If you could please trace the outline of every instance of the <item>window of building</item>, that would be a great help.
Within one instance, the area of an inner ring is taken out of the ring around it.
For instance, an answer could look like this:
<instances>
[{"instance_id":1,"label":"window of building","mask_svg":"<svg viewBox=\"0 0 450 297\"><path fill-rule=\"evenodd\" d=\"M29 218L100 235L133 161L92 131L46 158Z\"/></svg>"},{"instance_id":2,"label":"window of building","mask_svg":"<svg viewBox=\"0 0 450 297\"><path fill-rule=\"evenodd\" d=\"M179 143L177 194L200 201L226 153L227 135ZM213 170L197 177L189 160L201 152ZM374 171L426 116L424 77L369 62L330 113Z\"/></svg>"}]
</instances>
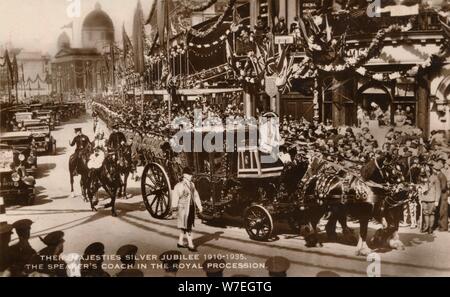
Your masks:
<instances>
[{"instance_id":1,"label":"window of building","mask_svg":"<svg viewBox=\"0 0 450 297\"><path fill-rule=\"evenodd\" d=\"M400 126L403 124L415 125L416 123L417 110L416 93L416 85L414 79L405 79L395 85L394 92L393 112L394 122L395 126Z\"/></svg>"}]
</instances>

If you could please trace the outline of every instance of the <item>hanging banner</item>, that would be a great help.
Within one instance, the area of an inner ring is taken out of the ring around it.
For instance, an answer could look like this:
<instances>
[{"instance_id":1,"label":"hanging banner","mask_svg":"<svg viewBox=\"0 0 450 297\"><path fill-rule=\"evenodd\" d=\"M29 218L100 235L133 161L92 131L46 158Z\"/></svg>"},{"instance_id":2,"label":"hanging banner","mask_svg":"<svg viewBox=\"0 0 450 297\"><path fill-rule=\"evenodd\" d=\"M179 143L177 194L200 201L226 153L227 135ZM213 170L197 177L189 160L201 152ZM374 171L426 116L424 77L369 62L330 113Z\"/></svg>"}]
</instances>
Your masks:
<instances>
[{"instance_id":1,"label":"hanging banner","mask_svg":"<svg viewBox=\"0 0 450 297\"><path fill-rule=\"evenodd\" d=\"M144 28L143 15L142 6L139 0L135 13L134 17L133 30L134 51L135 71L137 73L143 74L145 70L144 51Z\"/></svg>"}]
</instances>

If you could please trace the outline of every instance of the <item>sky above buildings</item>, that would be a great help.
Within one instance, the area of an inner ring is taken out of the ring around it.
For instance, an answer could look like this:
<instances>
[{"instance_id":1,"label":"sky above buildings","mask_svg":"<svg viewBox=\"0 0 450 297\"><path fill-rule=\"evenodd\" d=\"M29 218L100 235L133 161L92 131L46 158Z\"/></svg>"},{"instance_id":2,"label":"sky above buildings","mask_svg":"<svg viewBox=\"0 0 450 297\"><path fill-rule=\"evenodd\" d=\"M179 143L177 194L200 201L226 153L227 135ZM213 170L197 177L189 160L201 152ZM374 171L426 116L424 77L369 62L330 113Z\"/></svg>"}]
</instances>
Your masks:
<instances>
[{"instance_id":1,"label":"sky above buildings","mask_svg":"<svg viewBox=\"0 0 450 297\"><path fill-rule=\"evenodd\" d=\"M60 29L73 21L74 25L72 46L77 47L81 46L81 28L84 17L94 9L97 2L101 5L102 9L112 18L115 28L116 41L122 40L122 23L130 36L132 32L133 16L138 0L4 0L0 0L0 48L10 41L14 47L24 48L28 50L38 50L55 54L57 38L65 30L72 40L72 29ZM68 12L68 8L73 8L77 1L80 3L81 12L80 17L71 17ZM145 18L148 14L153 0L141 0Z\"/></svg>"}]
</instances>

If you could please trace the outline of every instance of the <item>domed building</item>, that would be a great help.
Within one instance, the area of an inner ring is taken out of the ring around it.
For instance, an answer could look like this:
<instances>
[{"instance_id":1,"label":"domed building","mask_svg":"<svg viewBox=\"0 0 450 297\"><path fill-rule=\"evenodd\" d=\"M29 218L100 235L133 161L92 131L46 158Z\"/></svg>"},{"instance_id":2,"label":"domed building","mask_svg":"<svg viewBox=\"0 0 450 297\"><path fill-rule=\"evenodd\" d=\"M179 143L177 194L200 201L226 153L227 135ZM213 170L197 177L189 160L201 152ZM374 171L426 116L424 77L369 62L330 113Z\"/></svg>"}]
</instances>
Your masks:
<instances>
[{"instance_id":1,"label":"domed building","mask_svg":"<svg viewBox=\"0 0 450 297\"><path fill-rule=\"evenodd\" d=\"M100 53L104 51L106 47L110 45L114 40L114 27L113 22L109 16L102 10L101 5L97 3L94 10L87 15L82 25L82 48L96 48Z\"/></svg>"},{"instance_id":2,"label":"domed building","mask_svg":"<svg viewBox=\"0 0 450 297\"><path fill-rule=\"evenodd\" d=\"M61 95L63 99L70 99L72 95L81 92L87 92L98 93L106 90L112 79L112 76L102 54L109 50L110 45L114 42L114 26L110 17L102 10L101 6L97 3L94 10L87 15L82 23L81 38L81 48L72 48L68 34L62 33L58 39L58 51L52 63L52 80L53 92Z\"/></svg>"}]
</instances>

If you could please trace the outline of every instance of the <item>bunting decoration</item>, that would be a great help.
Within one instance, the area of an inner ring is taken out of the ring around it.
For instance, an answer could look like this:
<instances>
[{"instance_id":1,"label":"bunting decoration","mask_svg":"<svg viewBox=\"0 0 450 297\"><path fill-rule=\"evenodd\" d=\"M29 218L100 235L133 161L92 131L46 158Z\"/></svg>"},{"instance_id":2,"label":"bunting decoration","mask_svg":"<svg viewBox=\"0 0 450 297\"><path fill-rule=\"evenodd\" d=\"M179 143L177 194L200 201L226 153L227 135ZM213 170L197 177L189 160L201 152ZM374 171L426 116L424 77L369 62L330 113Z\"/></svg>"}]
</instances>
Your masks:
<instances>
[{"instance_id":1,"label":"bunting decoration","mask_svg":"<svg viewBox=\"0 0 450 297\"><path fill-rule=\"evenodd\" d=\"M144 48L144 36L145 34L144 29L143 12L140 0L139 1L135 12L133 26L133 37L134 59L134 64L135 72L138 73L143 74L145 71Z\"/></svg>"},{"instance_id":2,"label":"bunting decoration","mask_svg":"<svg viewBox=\"0 0 450 297\"><path fill-rule=\"evenodd\" d=\"M442 63L448 53L449 49L446 45L441 45L439 53L430 56L428 59L421 63L410 67L409 69L402 71L397 71L389 73L385 73L373 72L362 66L355 70L359 75L378 81L383 81L385 82L395 80L402 77L411 77L416 76L425 72L438 64Z\"/></svg>"},{"instance_id":3,"label":"bunting decoration","mask_svg":"<svg viewBox=\"0 0 450 297\"><path fill-rule=\"evenodd\" d=\"M25 80L23 76L19 82L21 83L31 84L40 83L44 83L44 84L48 83L46 79L42 79L38 73L34 79L32 79L29 77Z\"/></svg>"},{"instance_id":4,"label":"bunting decoration","mask_svg":"<svg viewBox=\"0 0 450 297\"><path fill-rule=\"evenodd\" d=\"M215 23L206 30L204 31L199 30L192 28L189 31L189 33L197 38L204 38L209 35L213 32L218 29L219 26L223 23L226 18L230 16L233 11L233 8L237 1L238 0L229 0L229 2L223 14L219 17Z\"/></svg>"},{"instance_id":5,"label":"bunting decoration","mask_svg":"<svg viewBox=\"0 0 450 297\"><path fill-rule=\"evenodd\" d=\"M359 67L367 62L374 57L378 55L383 47L383 43L385 38L388 33L395 32L402 32L409 31L412 27L411 22L406 26L392 25L385 29L380 30L372 41L369 47L359 53L359 55L352 57L345 57L343 63L325 65L318 63L314 63L318 69L325 72L332 73L342 72L351 69L355 69Z\"/></svg>"},{"instance_id":6,"label":"bunting decoration","mask_svg":"<svg viewBox=\"0 0 450 297\"><path fill-rule=\"evenodd\" d=\"M235 33L236 34L244 30L249 30L249 27L241 24L235 26L231 25L230 28L225 31L225 33L220 36L214 41L210 43L195 43L189 42L186 44L182 43L178 45L174 46L169 49L169 55L173 57L185 54L187 50L194 51L194 55L196 49L211 49L216 48L223 45L223 43L230 38L231 34ZM147 56L146 57L146 61L150 64L154 64L158 63L163 59L163 55L161 53Z\"/></svg>"},{"instance_id":7,"label":"bunting decoration","mask_svg":"<svg viewBox=\"0 0 450 297\"><path fill-rule=\"evenodd\" d=\"M299 35L300 39L305 46L306 53L313 63L320 71L328 73L336 73L358 68L377 55L381 50L387 34L394 32L405 32L411 30L413 26L412 24L415 18L410 18L408 24L404 26L395 24L383 29L379 30L367 49L363 50L358 56L346 56L346 33L338 38L332 36L333 31L329 24L328 19L325 15L318 19L325 24L325 29L321 29L316 20L310 15L299 20L300 33Z\"/></svg>"},{"instance_id":8,"label":"bunting decoration","mask_svg":"<svg viewBox=\"0 0 450 297\"><path fill-rule=\"evenodd\" d=\"M123 25L123 51L124 63L126 64L127 57L130 53L131 56L133 53L133 46L129 37L125 29L125 25Z\"/></svg>"},{"instance_id":9,"label":"bunting decoration","mask_svg":"<svg viewBox=\"0 0 450 297\"><path fill-rule=\"evenodd\" d=\"M190 0L181 0L180 3L183 6L188 10L192 12L200 12L205 10L209 8L217 2L219 0L209 0L204 3L195 4L193 5Z\"/></svg>"},{"instance_id":10,"label":"bunting decoration","mask_svg":"<svg viewBox=\"0 0 450 297\"><path fill-rule=\"evenodd\" d=\"M168 43L168 29L167 31L168 23L168 13L169 15L168 6L168 1L170 0L161 0L159 1L154 1L157 2L156 8L157 10L157 28L158 36L160 43L161 46L165 47L166 43L167 41Z\"/></svg>"}]
</instances>

